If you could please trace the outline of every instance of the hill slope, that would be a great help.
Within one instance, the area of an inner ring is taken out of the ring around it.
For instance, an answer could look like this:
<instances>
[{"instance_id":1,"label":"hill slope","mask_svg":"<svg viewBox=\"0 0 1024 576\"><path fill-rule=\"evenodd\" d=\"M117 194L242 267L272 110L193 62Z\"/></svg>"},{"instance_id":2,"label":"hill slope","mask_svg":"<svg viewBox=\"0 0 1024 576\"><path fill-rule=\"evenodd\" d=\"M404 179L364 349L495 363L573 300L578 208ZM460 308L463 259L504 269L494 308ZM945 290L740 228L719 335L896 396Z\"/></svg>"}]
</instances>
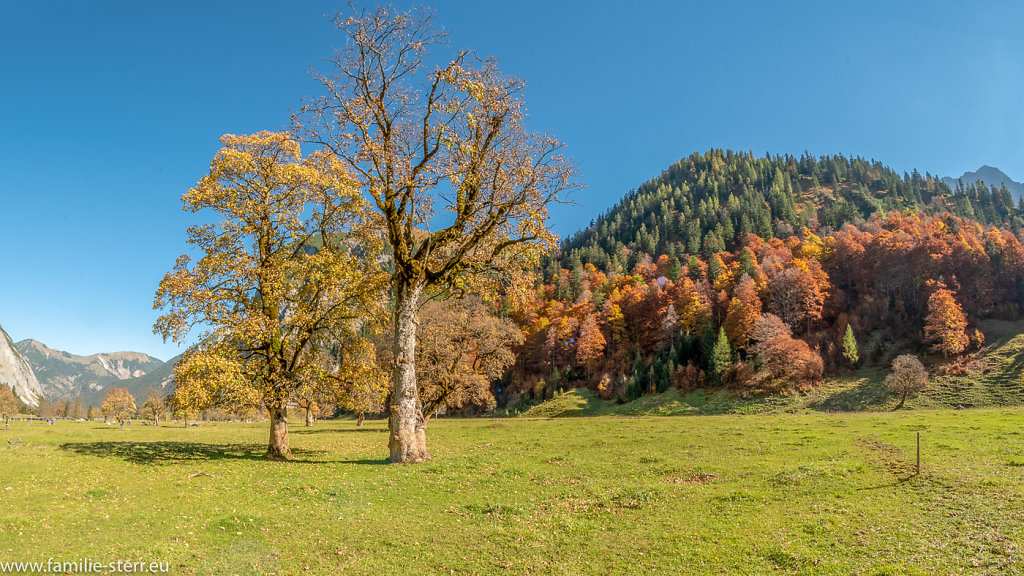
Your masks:
<instances>
[{"instance_id":1,"label":"hill slope","mask_svg":"<svg viewBox=\"0 0 1024 576\"><path fill-rule=\"evenodd\" d=\"M808 410L828 412L883 411L891 410L896 403L884 384L885 370L869 368L854 373L829 378L820 386L805 394L769 395L741 398L726 390L704 390L682 394L675 389L623 403L601 400L592 390L575 388L525 410L518 416L530 418L586 417L604 415L648 416L771 413ZM982 323L982 328L989 338L989 344L971 359L971 371L962 375L944 375L936 373L937 364L930 367L933 373L931 385L917 397L908 401L907 408L922 409L976 408L1024 405L1024 383L1021 372L1024 367L1024 321L989 320Z\"/></svg>"},{"instance_id":2,"label":"hill slope","mask_svg":"<svg viewBox=\"0 0 1024 576\"><path fill-rule=\"evenodd\" d=\"M629 271L645 254L652 256L664 254L681 260L685 255L706 254L732 249L751 233L764 239L787 236L807 225L823 236L847 223L867 218L875 213L908 209L932 213L947 210L956 215L976 220L982 224L1011 225L1016 232L1024 225L1013 199L999 191L964 183L966 188L952 188L929 174L901 174L876 161L841 156L758 156L743 152L714 150L685 157L629 194L589 226L565 240L559 264L569 270L590 262L600 269L612 268ZM548 276L558 265L551 262Z\"/></svg>"}]
</instances>

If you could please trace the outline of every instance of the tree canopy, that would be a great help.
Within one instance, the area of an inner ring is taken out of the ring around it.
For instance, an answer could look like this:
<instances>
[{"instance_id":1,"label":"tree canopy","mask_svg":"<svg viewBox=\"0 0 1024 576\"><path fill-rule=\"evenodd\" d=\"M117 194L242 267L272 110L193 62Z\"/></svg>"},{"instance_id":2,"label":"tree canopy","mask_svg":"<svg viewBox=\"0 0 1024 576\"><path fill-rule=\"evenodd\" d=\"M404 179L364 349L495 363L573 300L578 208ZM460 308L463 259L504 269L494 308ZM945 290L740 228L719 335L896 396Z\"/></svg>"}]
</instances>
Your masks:
<instances>
[{"instance_id":1,"label":"tree canopy","mask_svg":"<svg viewBox=\"0 0 1024 576\"><path fill-rule=\"evenodd\" d=\"M346 44L331 60L328 71L315 73L325 93L306 102L294 123L303 137L317 144L350 173L377 213L375 221L390 251L394 327L389 447L393 463L427 461L426 424L416 382L416 311L425 291L464 293L469 281L477 291L511 271L531 267L542 251L555 246L556 238L548 229L548 207L576 185L574 167L560 152L562 145L554 138L527 130L522 81L502 74L494 58L481 58L471 51L451 51L447 34L434 25L432 12L424 8L402 13L383 7L333 19Z\"/></svg>"},{"instance_id":2,"label":"tree canopy","mask_svg":"<svg viewBox=\"0 0 1024 576\"><path fill-rule=\"evenodd\" d=\"M319 151L302 158L298 142L286 133L261 132L253 135L225 135L207 176L183 196L184 208L190 212L211 211L220 221L193 226L188 231L188 243L202 255L196 263L186 254L160 283L154 307L168 309L156 322L155 331L181 342L195 326L203 329L199 343L190 347L175 367L175 403L195 409L219 405L264 408L271 416L270 457L289 457L286 408L293 395L304 386L340 386L352 361L348 356L379 314L385 279L367 206L346 168L331 155Z\"/></svg>"}]
</instances>

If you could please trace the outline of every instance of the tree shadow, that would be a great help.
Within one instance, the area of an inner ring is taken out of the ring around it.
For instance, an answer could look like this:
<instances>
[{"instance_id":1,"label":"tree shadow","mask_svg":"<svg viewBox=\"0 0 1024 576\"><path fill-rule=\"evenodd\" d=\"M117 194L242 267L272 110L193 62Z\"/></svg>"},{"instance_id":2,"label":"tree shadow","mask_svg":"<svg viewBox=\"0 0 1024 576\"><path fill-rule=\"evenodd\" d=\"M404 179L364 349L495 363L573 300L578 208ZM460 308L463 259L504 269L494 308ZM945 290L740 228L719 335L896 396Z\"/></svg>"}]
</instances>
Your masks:
<instances>
[{"instance_id":1,"label":"tree shadow","mask_svg":"<svg viewBox=\"0 0 1024 576\"><path fill-rule=\"evenodd\" d=\"M145 465L159 465L226 460L252 460L271 461L265 457L266 448L262 445L246 444L208 444L189 442L160 441L152 442L102 441L94 442L63 443L60 449L82 455L121 459L127 462ZM299 463L325 463L338 462L309 458L327 454L323 451L293 450L294 457L286 462Z\"/></svg>"},{"instance_id":2,"label":"tree shadow","mask_svg":"<svg viewBox=\"0 0 1024 576\"><path fill-rule=\"evenodd\" d=\"M345 428L341 429L335 428L322 428L312 428L290 429L288 434L320 434L343 433L355 433L378 432L382 432L386 431L386 428L367 427L359 428Z\"/></svg>"},{"instance_id":3,"label":"tree shadow","mask_svg":"<svg viewBox=\"0 0 1024 576\"><path fill-rule=\"evenodd\" d=\"M889 390L883 383L873 382L866 379L862 382L845 390L836 392L825 398L810 404L809 408L816 410L828 412L839 412L862 411L870 409L879 409L889 400Z\"/></svg>"},{"instance_id":4,"label":"tree shadow","mask_svg":"<svg viewBox=\"0 0 1024 576\"><path fill-rule=\"evenodd\" d=\"M374 459L344 460L339 462L345 464L368 465L388 465L390 462L389 458L385 457L386 458Z\"/></svg>"}]
</instances>

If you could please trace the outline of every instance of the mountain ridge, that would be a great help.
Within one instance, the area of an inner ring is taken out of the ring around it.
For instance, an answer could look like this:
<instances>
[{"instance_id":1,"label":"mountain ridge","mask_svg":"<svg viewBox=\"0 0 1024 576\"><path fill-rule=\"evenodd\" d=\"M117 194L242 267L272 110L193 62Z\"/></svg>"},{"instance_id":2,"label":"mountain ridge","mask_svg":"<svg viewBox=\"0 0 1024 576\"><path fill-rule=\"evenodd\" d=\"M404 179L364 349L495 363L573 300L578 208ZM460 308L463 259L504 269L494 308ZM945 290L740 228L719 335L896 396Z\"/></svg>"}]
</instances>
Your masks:
<instances>
[{"instance_id":1,"label":"mountain ridge","mask_svg":"<svg viewBox=\"0 0 1024 576\"><path fill-rule=\"evenodd\" d=\"M1010 192L1015 201L1020 201L1024 196L1024 183L1015 181L1003 171L996 167L985 164L980 167L975 171L969 171L956 178L948 177L942 178L943 183L947 184L950 188L955 189L958 181L962 182L966 186L983 182L990 188L994 187L998 188L1005 185Z\"/></svg>"},{"instance_id":2,"label":"mountain ridge","mask_svg":"<svg viewBox=\"0 0 1024 576\"><path fill-rule=\"evenodd\" d=\"M140 352L126 351L93 354L82 356L51 348L38 340L26 339L16 343L15 347L27 361L38 379L43 396L51 400L72 399L79 396L91 400L102 398L108 388L126 380L142 377L165 364L163 361Z\"/></svg>"}]
</instances>

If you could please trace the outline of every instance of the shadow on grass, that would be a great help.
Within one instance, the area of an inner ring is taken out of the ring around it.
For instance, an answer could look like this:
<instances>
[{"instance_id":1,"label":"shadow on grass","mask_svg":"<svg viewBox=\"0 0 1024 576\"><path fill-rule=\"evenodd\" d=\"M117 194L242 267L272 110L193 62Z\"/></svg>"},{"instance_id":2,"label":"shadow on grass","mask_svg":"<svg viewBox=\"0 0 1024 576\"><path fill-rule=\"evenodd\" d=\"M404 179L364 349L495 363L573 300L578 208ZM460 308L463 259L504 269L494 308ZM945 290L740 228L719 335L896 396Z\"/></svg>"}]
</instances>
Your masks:
<instances>
[{"instance_id":1,"label":"shadow on grass","mask_svg":"<svg viewBox=\"0 0 1024 576\"><path fill-rule=\"evenodd\" d=\"M145 442L103 441L91 442L67 443L60 445L60 449L82 455L121 459L131 463L147 465L157 465L224 460L254 460L271 461L265 458L265 447L261 445L245 444L211 444L165 441ZM326 454L321 451L293 450L294 459L287 461L293 463L338 463L339 461L313 459L308 458Z\"/></svg>"},{"instance_id":2,"label":"shadow on grass","mask_svg":"<svg viewBox=\"0 0 1024 576\"><path fill-rule=\"evenodd\" d=\"M390 463L389 458L383 458L379 459L369 459L349 460L345 460L338 462L345 464L368 465L387 465Z\"/></svg>"},{"instance_id":3,"label":"shadow on grass","mask_svg":"<svg viewBox=\"0 0 1024 576\"><path fill-rule=\"evenodd\" d=\"M841 412L860 411L884 409L886 403L889 399L889 391L883 382L878 382L865 378L856 385L844 390L838 391L825 398L810 404L810 409L829 412Z\"/></svg>"},{"instance_id":4,"label":"shadow on grass","mask_svg":"<svg viewBox=\"0 0 1024 576\"><path fill-rule=\"evenodd\" d=\"M310 428L290 429L288 434L317 434L350 433L373 432L381 432L386 431L386 428L373 427L351 428L344 428L340 429L336 428Z\"/></svg>"}]
</instances>

